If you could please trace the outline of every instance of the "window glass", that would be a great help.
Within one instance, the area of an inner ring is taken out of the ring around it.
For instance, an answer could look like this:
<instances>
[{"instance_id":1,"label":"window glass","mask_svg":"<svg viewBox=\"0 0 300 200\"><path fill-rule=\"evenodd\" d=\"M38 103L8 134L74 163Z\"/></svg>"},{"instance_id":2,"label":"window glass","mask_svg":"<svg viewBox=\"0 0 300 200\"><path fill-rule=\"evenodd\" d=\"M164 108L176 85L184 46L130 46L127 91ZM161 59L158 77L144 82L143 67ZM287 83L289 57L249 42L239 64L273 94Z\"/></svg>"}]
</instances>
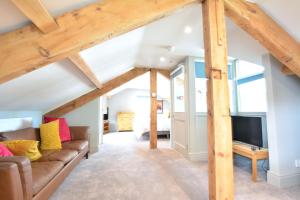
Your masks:
<instances>
[{"instance_id":1,"label":"window glass","mask_svg":"<svg viewBox=\"0 0 300 200\"><path fill-rule=\"evenodd\" d=\"M265 112L267 111L266 98L266 89L265 80L266 79L263 78L241 84L238 84L237 88L238 88L238 105L239 112Z\"/></svg>"},{"instance_id":2,"label":"window glass","mask_svg":"<svg viewBox=\"0 0 300 200\"><path fill-rule=\"evenodd\" d=\"M264 75L264 67L244 61L239 60L236 64L236 82L237 86L238 104L238 112L267 112L266 97L266 85Z\"/></svg>"},{"instance_id":3,"label":"window glass","mask_svg":"<svg viewBox=\"0 0 300 200\"><path fill-rule=\"evenodd\" d=\"M174 91L173 99L174 105L174 112L185 112L184 95L184 74L183 69L184 68L180 69L173 79L174 79L173 91Z\"/></svg>"},{"instance_id":4,"label":"window glass","mask_svg":"<svg viewBox=\"0 0 300 200\"><path fill-rule=\"evenodd\" d=\"M238 60L236 63L236 78L238 79L248 77L253 75L260 74L264 73L264 67L245 61L242 60Z\"/></svg>"},{"instance_id":5,"label":"window glass","mask_svg":"<svg viewBox=\"0 0 300 200\"><path fill-rule=\"evenodd\" d=\"M196 112L207 112L207 82L205 69L205 65L204 61L196 61L195 64L195 86L196 106ZM232 64L229 64L228 66L228 70L229 88L230 92L231 106L233 106L233 94L232 90L234 81L232 79Z\"/></svg>"}]
</instances>

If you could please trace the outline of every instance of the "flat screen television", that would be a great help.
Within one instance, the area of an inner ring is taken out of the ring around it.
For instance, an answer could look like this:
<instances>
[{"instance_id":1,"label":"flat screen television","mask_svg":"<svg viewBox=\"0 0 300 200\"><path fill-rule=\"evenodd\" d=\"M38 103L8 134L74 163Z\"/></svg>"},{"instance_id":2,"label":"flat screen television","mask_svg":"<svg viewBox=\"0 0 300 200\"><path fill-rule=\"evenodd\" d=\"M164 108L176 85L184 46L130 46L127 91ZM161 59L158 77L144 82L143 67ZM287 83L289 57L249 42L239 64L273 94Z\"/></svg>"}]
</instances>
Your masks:
<instances>
[{"instance_id":1,"label":"flat screen television","mask_svg":"<svg viewBox=\"0 0 300 200\"><path fill-rule=\"evenodd\" d=\"M263 147L262 125L262 119L259 117L252 117L236 116L232 116L232 124L233 140L238 141L256 146L261 147Z\"/></svg>"}]
</instances>

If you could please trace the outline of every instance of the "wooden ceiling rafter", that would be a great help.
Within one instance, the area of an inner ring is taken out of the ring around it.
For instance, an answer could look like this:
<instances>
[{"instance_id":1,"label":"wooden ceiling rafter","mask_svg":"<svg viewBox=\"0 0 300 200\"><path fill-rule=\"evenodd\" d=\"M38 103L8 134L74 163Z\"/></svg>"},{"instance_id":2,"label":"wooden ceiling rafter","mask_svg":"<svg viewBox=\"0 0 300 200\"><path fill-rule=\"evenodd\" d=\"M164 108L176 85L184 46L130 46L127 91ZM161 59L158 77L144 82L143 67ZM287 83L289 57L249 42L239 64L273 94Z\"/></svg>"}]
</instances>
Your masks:
<instances>
[{"instance_id":1,"label":"wooden ceiling rafter","mask_svg":"<svg viewBox=\"0 0 300 200\"><path fill-rule=\"evenodd\" d=\"M245 0L224 0L225 4L225 12L228 17L251 36L255 39L263 46L276 58L295 74L300 77L300 46L297 40L296 40L286 31L277 23L260 8L257 4L244 1Z\"/></svg>"},{"instance_id":2,"label":"wooden ceiling rafter","mask_svg":"<svg viewBox=\"0 0 300 200\"><path fill-rule=\"evenodd\" d=\"M288 67L284 66L282 66L281 71L283 74L288 75L295 75Z\"/></svg>"},{"instance_id":3,"label":"wooden ceiling rafter","mask_svg":"<svg viewBox=\"0 0 300 200\"><path fill-rule=\"evenodd\" d=\"M157 72L163 76L168 79L170 79L170 71L166 69L157 69Z\"/></svg>"},{"instance_id":4,"label":"wooden ceiling rafter","mask_svg":"<svg viewBox=\"0 0 300 200\"><path fill-rule=\"evenodd\" d=\"M38 29L45 34L52 32L58 29L59 29L59 25L56 22L56 21L47 10L43 4L40 0L11 0L15 5L17 7L22 11L25 16L27 16ZM84 61L81 57L79 53L77 53L68 57L69 60L88 78L97 88L101 88L103 86L102 85L90 68Z\"/></svg>"},{"instance_id":5,"label":"wooden ceiling rafter","mask_svg":"<svg viewBox=\"0 0 300 200\"><path fill-rule=\"evenodd\" d=\"M101 88L102 86L102 85L95 74L93 73L91 69L82 58L79 53L72 55L67 58L85 75L97 88Z\"/></svg>"},{"instance_id":6,"label":"wooden ceiling rafter","mask_svg":"<svg viewBox=\"0 0 300 200\"><path fill-rule=\"evenodd\" d=\"M92 4L83 8L67 13L55 19L56 23L60 27L54 31L44 34L35 27L31 25L29 25L14 31L0 35L0 84L10 80L51 63L61 60L90 47L91 47L120 35L128 32L171 14L175 10L199 1L200 0L128 0L124 1L116 0L105 0L99 3ZM135 12L127 12L131 10ZM119 14L111 14L113 13L121 13Z\"/></svg>"},{"instance_id":7,"label":"wooden ceiling rafter","mask_svg":"<svg viewBox=\"0 0 300 200\"><path fill-rule=\"evenodd\" d=\"M48 11L41 1L42 0L11 0L18 9L27 17L31 20L33 24L34 24L45 34L49 33L58 29L59 27L55 20Z\"/></svg>"},{"instance_id":8,"label":"wooden ceiling rafter","mask_svg":"<svg viewBox=\"0 0 300 200\"><path fill-rule=\"evenodd\" d=\"M150 69L148 68L135 68L103 84L101 88L100 89L98 88L71 101L53 110L46 113L45 116L59 117L72 111L101 96L116 88L145 73L150 71Z\"/></svg>"}]
</instances>

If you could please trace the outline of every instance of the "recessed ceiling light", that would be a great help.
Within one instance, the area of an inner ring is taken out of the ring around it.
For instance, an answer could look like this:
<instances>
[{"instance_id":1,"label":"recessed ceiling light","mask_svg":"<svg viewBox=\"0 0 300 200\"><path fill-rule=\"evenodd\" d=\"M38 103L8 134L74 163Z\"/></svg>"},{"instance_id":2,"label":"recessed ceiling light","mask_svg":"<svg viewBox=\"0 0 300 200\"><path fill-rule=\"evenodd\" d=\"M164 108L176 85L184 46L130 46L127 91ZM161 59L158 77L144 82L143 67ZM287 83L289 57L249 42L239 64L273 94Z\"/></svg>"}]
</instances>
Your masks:
<instances>
[{"instance_id":1,"label":"recessed ceiling light","mask_svg":"<svg viewBox=\"0 0 300 200\"><path fill-rule=\"evenodd\" d=\"M165 62L166 58L164 57L160 57L160 61L163 62Z\"/></svg>"},{"instance_id":2,"label":"recessed ceiling light","mask_svg":"<svg viewBox=\"0 0 300 200\"><path fill-rule=\"evenodd\" d=\"M186 34L190 34L192 32L192 28L190 26L186 26L184 30L184 31Z\"/></svg>"}]
</instances>

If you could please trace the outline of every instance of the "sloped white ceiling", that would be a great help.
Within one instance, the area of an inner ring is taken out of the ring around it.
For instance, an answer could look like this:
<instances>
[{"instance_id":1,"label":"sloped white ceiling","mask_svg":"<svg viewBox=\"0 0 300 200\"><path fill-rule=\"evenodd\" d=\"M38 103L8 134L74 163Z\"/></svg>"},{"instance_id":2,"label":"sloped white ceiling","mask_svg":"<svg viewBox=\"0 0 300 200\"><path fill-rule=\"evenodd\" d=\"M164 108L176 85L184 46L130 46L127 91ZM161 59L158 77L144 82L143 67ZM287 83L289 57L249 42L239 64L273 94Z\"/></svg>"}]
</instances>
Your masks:
<instances>
[{"instance_id":1,"label":"sloped white ceiling","mask_svg":"<svg viewBox=\"0 0 300 200\"><path fill-rule=\"evenodd\" d=\"M290 34L299 42L300 42L300 28L299 23L300 15L299 11L300 5L300 1L298 0L252 0L252 1L257 3L266 13Z\"/></svg>"},{"instance_id":2,"label":"sloped white ceiling","mask_svg":"<svg viewBox=\"0 0 300 200\"><path fill-rule=\"evenodd\" d=\"M63 61L51 64L46 67L41 68L18 78L0 85L0 110L38 110L45 111L48 109L53 108L86 93L94 88L82 73L74 67L72 63L67 60L63 60Z\"/></svg>"},{"instance_id":3,"label":"sloped white ceiling","mask_svg":"<svg viewBox=\"0 0 300 200\"><path fill-rule=\"evenodd\" d=\"M150 90L150 73L148 72L132 80L113 90L106 94L106 96L110 97L118 93L127 89L135 89ZM166 99L170 97L170 80L158 73L157 78L157 83L159 86L157 89L157 95L161 98Z\"/></svg>"},{"instance_id":4,"label":"sloped white ceiling","mask_svg":"<svg viewBox=\"0 0 300 200\"><path fill-rule=\"evenodd\" d=\"M119 75L135 66L153 67L170 69L187 56L203 56L203 35L201 9L201 5L196 4L177 11L172 15L143 27L125 34L86 50L80 53L85 61L91 68L101 82L103 83ZM0 110L37 110L46 111L50 110L94 89L94 86L67 60L52 64L0 85ZM291 34L300 41L300 29L297 21L300 17L297 9L300 5L300 1L296 0L257 0L258 4ZM227 23L229 50L230 56L243 58L251 61L256 62L262 54L266 52L259 44L227 19ZM12 4L10 0L0 0L0 34L15 30L31 22ZM64 13L98 1L94 0L42 0L46 7L53 16L58 16ZM185 26L189 26L193 29L191 34L185 34L184 31ZM161 56L166 58L165 62L160 61ZM174 51L168 50L172 46L176 47Z\"/></svg>"},{"instance_id":5,"label":"sloped white ceiling","mask_svg":"<svg viewBox=\"0 0 300 200\"><path fill-rule=\"evenodd\" d=\"M14 5L11 0L0 0L0 34L6 32L15 30L31 23L25 15L16 7ZM87 5L91 4L92 3L99 2L102 0L41 0L51 15L55 17L59 16L67 12L78 9Z\"/></svg>"},{"instance_id":6,"label":"sloped white ceiling","mask_svg":"<svg viewBox=\"0 0 300 200\"><path fill-rule=\"evenodd\" d=\"M91 68L101 82L106 82L128 70L130 68L134 66L138 55L140 45L144 35L144 28L140 28L135 30L98 45L83 51L80 53L82 57L85 61Z\"/></svg>"}]
</instances>

